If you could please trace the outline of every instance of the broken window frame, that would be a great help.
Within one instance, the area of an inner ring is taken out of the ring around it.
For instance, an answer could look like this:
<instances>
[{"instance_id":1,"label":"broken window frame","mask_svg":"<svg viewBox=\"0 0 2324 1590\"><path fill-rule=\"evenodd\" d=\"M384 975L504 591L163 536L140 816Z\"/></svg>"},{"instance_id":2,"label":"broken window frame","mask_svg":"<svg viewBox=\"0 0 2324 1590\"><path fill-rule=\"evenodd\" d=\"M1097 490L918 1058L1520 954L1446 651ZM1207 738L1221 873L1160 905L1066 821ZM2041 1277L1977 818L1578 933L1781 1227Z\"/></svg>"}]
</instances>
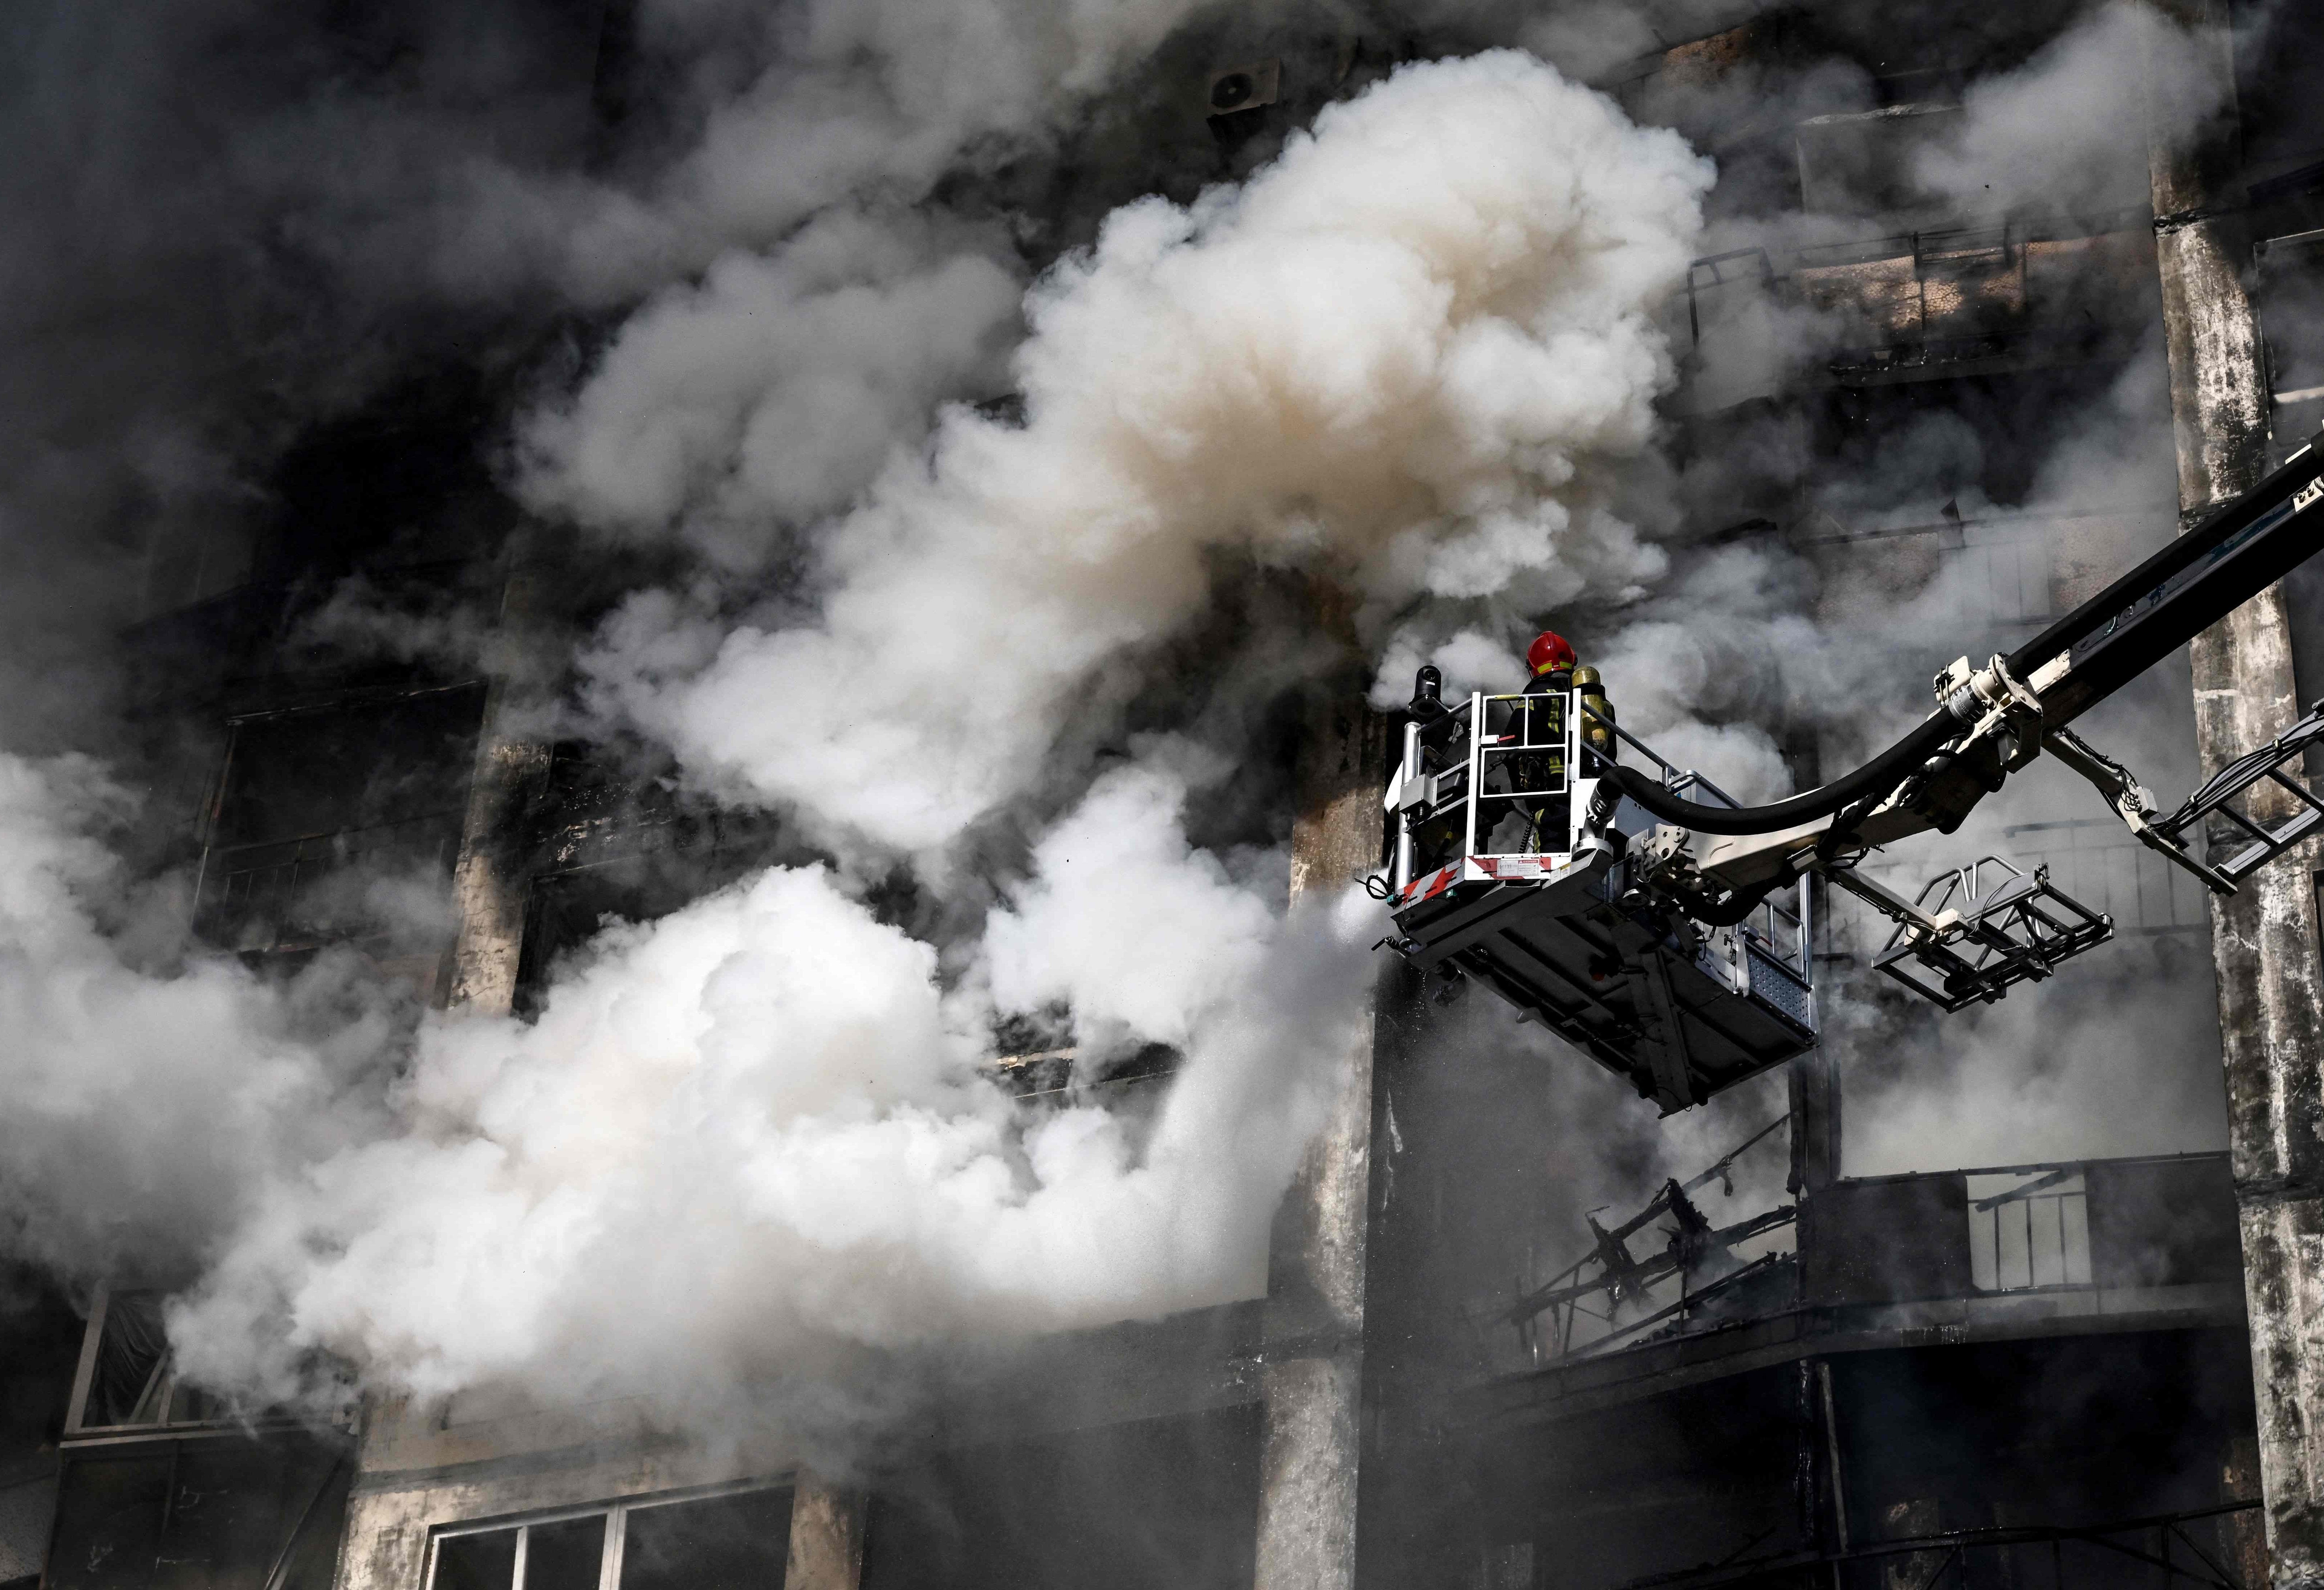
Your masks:
<instances>
[{"instance_id":1,"label":"broken window frame","mask_svg":"<svg viewBox=\"0 0 2324 1590\"><path fill-rule=\"evenodd\" d=\"M159 1289L120 1288L100 1282L93 1296L60 1440L68 1446L241 1430L249 1424L224 1408L202 1417L171 1418L181 1396L198 1397L201 1394L180 1380L165 1340L161 1345L126 1419L99 1423L89 1422L90 1400L97 1392L108 1322L118 1324L127 1314L115 1307L118 1299L158 1294ZM151 1405L159 1416L140 1419L138 1415Z\"/></svg>"},{"instance_id":2,"label":"broken window frame","mask_svg":"<svg viewBox=\"0 0 2324 1590\"><path fill-rule=\"evenodd\" d=\"M448 1522L434 1526L429 1531L421 1581L422 1590L437 1590L442 1545L447 1540L513 1530L517 1536L510 1590L523 1590L530 1530L601 1516L606 1527L599 1569L599 1590L620 1590L630 1516L658 1508L763 1492L797 1491L798 1475L788 1474L773 1476L759 1476L610 1501L602 1501L479 1520Z\"/></svg>"}]
</instances>

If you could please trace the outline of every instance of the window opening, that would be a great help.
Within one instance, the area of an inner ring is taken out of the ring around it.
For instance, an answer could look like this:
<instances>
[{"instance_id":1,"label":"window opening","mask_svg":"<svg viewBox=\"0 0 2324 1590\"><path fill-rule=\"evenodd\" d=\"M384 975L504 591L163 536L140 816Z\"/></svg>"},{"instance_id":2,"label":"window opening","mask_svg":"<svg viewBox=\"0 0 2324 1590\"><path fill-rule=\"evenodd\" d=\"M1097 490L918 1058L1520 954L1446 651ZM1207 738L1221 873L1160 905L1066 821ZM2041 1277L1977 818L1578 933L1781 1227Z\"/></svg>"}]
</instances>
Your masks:
<instances>
[{"instance_id":1,"label":"window opening","mask_svg":"<svg viewBox=\"0 0 2324 1590\"><path fill-rule=\"evenodd\" d=\"M2090 1251L2084 1175L2079 1165L2027 1168L1966 1175L1972 1285L1979 1291L1998 1292L2091 1285Z\"/></svg>"},{"instance_id":2,"label":"window opening","mask_svg":"<svg viewBox=\"0 0 2324 1590\"><path fill-rule=\"evenodd\" d=\"M528 1527L524 1590L598 1590L607 1541L606 1520L603 1517L592 1517Z\"/></svg>"},{"instance_id":3,"label":"window opening","mask_svg":"<svg viewBox=\"0 0 2324 1590\"><path fill-rule=\"evenodd\" d=\"M387 877L447 883L459 844L484 698L483 686L466 684L379 700L344 701L321 707L253 714L235 720L210 817L195 900L196 931L213 942L249 953L294 953L349 941L385 940L363 890L365 880Z\"/></svg>"},{"instance_id":4,"label":"window opening","mask_svg":"<svg viewBox=\"0 0 2324 1590\"><path fill-rule=\"evenodd\" d=\"M507 1590L513 1585L522 1530L512 1529L448 1537L438 1542L434 1581L435 1590Z\"/></svg>"},{"instance_id":5,"label":"window opening","mask_svg":"<svg viewBox=\"0 0 2324 1590\"><path fill-rule=\"evenodd\" d=\"M788 1561L792 1490L788 1487L746 1484L691 1493L618 1503L578 1513L565 1512L520 1522L446 1527L437 1532L429 1590L779 1590Z\"/></svg>"},{"instance_id":6,"label":"window opening","mask_svg":"<svg viewBox=\"0 0 2324 1590\"><path fill-rule=\"evenodd\" d=\"M788 1490L759 1490L628 1509L618 1584L620 1590L753 1590L781 1585L787 1559L792 1496Z\"/></svg>"}]
</instances>

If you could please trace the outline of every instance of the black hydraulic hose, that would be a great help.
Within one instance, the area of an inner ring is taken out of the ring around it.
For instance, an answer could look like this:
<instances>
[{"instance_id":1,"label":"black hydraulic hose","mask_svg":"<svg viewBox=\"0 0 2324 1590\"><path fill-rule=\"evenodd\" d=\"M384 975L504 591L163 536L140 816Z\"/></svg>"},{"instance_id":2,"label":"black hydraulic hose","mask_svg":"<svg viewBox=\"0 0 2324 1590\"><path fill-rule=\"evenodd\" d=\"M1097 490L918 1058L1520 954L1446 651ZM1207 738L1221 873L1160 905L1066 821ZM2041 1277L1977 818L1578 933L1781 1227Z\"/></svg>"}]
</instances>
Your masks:
<instances>
[{"instance_id":1,"label":"black hydraulic hose","mask_svg":"<svg viewBox=\"0 0 2324 1590\"><path fill-rule=\"evenodd\" d=\"M1869 795L1886 795L1919 769L1960 731L1960 724L1941 710L1881 754L1851 773L1812 791L1767 804L1738 808L1692 802L1668 792L1658 780L1633 767L1608 764L1600 770L1627 797L1660 820L1701 832L1741 835L1772 832L1832 815Z\"/></svg>"}]
</instances>

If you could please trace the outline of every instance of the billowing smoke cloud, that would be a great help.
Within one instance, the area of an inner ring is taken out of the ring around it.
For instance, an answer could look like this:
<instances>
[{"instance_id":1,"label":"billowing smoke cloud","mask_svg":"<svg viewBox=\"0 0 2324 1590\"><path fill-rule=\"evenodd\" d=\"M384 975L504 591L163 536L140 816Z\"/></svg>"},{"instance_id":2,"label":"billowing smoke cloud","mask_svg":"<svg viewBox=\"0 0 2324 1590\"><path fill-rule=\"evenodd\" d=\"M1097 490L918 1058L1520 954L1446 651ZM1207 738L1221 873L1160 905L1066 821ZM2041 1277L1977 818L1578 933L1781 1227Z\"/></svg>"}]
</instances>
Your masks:
<instances>
[{"instance_id":1,"label":"billowing smoke cloud","mask_svg":"<svg viewBox=\"0 0 2324 1590\"><path fill-rule=\"evenodd\" d=\"M2113 0L2045 46L2020 69L1972 85L1957 121L1918 153L1914 172L1923 188L1969 215L1994 218L2026 211L2067 209L2088 213L2143 205L2148 198L2147 138L2154 119L2179 125L2199 125L2219 108L2218 76L2204 69L2202 52L2216 48L2134 0Z\"/></svg>"},{"instance_id":2,"label":"billowing smoke cloud","mask_svg":"<svg viewBox=\"0 0 2324 1590\"><path fill-rule=\"evenodd\" d=\"M836 212L812 223L770 256L728 254L699 283L663 294L626 325L595 378L570 406L540 415L530 430L538 504L618 533L659 535L676 523L692 545L725 561L752 561L776 532L839 510L870 483L892 448L918 439L936 398L996 385L1002 332L1015 330L1021 284L992 257L1000 249L966 247L924 225L879 225L857 212Z\"/></svg>"},{"instance_id":3,"label":"billowing smoke cloud","mask_svg":"<svg viewBox=\"0 0 2324 1590\"><path fill-rule=\"evenodd\" d=\"M1634 130L1609 104L1523 55L1497 53L1406 70L1352 102L1331 106L1260 176L1185 207L1149 198L1112 216L1093 250L1059 264L1026 299L1031 335L1013 356L1022 425L949 410L924 459L899 457L860 510L818 533L816 621L724 632L662 598L632 603L586 661L599 707L667 740L701 774L892 847L932 850L1047 777L1044 752L1102 664L1162 639L1200 610L1210 584L1206 555L1227 549L1329 572L1390 611L1420 597L1501 597L1528 609L1634 595L1664 561L1610 503L1609 466L1645 449L1671 365L1649 312L1683 271L1709 168L1670 134ZM637 327L560 420L558 454L533 477L535 494L613 519L632 510L568 464L606 446L586 429L655 358L672 325ZM697 467L714 478L736 468L732 441Z\"/></svg>"},{"instance_id":4,"label":"billowing smoke cloud","mask_svg":"<svg viewBox=\"0 0 2324 1590\"><path fill-rule=\"evenodd\" d=\"M1063 1328L1253 1294L1262 1282L1267 1219L1350 1048L1367 951L1360 920L1335 926L1323 900L1288 918L1237 885L1177 832L1183 787L1157 774L1111 777L1037 849L1032 874L993 914L982 974L947 994L932 949L879 922L820 869L776 869L646 927L613 929L558 979L538 1022L449 1017L428 1026L399 1101L405 1128L280 1178L171 1324L188 1368L224 1383L294 1395L316 1347L424 1393L502 1378L558 1391L611 1385L669 1392L788 1371L832 1343L898 1348L953 1337ZM1065 1002L1104 1037L1177 1045L1185 1062L1151 1118L1141 1123L1093 1104L1020 1107L977 1075L991 1011Z\"/></svg>"},{"instance_id":5,"label":"billowing smoke cloud","mask_svg":"<svg viewBox=\"0 0 2324 1590\"><path fill-rule=\"evenodd\" d=\"M35 762L0 755L0 1013L10 1036L0 1055L0 1232L13 1251L69 1275L124 1274L170 1282L182 1278L190 1257L242 1216L254 1179L340 1145L382 1120L367 1105L371 1068L410 1016L345 962L326 960L286 988L263 987L235 962L185 954L181 911L124 888L119 863L91 830L126 813L131 798L82 758Z\"/></svg>"},{"instance_id":6,"label":"billowing smoke cloud","mask_svg":"<svg viewBox=\"0 0 2324 1590\"><path fill-rule=\"evenodd\" d=\"M864 461L798 427L818 410L905 438L925 380L970 381L1013 304L1005 276L925 228L908 251L842 216L652 303L616 337L587 384L529 433L535 499L622 535L686 535L733 568L733 535L798 533L819 566L808 621L735 629L697 668L669 666L720 621L666 596L631 603L588 658L599 701L669 738L694 766L838 832L933 853L982 816L1077 777L1049 754L1082 683L1194 618L1223 549L1344 580L1372 601L1376 630L1430 601L1629 599L1664 562L1613 506L1616 473L1647 446L1669 363L1649 312L1684 261L1707 168L1527 57L1500 54L1410 69L1331 112L1259 178L1186 209L1146 200L1033 288L1014 370L1023 424L950 409L924 455L899 450L857 510L820 526L802 522L859 480ZM1360 893L1286 903L1282 856L1216 858L1186 840L1187 779L1221 771L1216 754L1148 735L1047 828L978 932L945 949L908 937L822 868L778 868L644 926L615 927L558 974L536 1019L430 1018L389 1102L397 1125L320 1157L272 1156L171 1324L189 1372L270 1397L316 1394L318 1365L351 1362L374 1380L433 1393L489 1380L663 1390L792 1370L830 1350L1060 1328L1253 1294L1262 1282L1267 1222L1353 1041L1374 924ZM1015 1106L977 1076L1000 1018L1065 1016L1093 1076L1113 1056L1163 1043L1184 1059L1151 1110ZM862 357L867 340L913 362L906 375L817 390L812 357L824 338ZM961 340L932 344L897 317L916 294ZM871 279L834 262L864 244Z\"/></svg>"}]
</instances>

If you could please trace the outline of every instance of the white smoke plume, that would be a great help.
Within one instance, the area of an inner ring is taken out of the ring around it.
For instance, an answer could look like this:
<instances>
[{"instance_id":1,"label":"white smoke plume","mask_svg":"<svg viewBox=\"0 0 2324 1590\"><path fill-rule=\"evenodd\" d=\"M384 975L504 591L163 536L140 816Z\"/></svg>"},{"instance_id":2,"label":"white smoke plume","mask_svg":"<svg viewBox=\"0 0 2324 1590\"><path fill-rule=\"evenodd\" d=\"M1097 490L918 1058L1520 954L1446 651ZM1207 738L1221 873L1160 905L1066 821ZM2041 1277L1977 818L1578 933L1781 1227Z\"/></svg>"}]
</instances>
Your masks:
<instances>
[{"instance_id":1,"label":"white smoke plume","mask_svg":"<svg viewBox=\"0 0 2324 1590\"><path fill-rule=\"evenodd\" d=\"M436 1393L487 1380L674 1388L726 1377L779 1375L837 1345L884 1349L1154 1315L1259 1289L1268 1219L1353 1039L1371 908L1323 891L1286 907L1282 857L1218 859L1186 841L1186 777L1217 759L1149 739L1051 823L977 935L944 951L881 921L829 870L779 868L643 926L613 928L553 979L538 1019L431 1018L391 1100L396 1127L318 1159L275 1162L171 1322L188 1371L274 1397L309 1392L318 1362L352 1362L375 1383ZM735 629L695 668L667 664L715 635L715 612L665 625L677 598L632 603L588 658L599 700L668 737L694 767L840 832L934 854L981 817L1076 773L1048 755L1082 684L1193 619L1222 548L1346 580L1376 604L1375 630L1428 600L1629 598L1663 560L1612 506L1616 472L1648 446L1669 363L1649 313L1685 260L1707 167L1533 60L1506 52L1410 69L1322 117L1270 170L1186 209L1145 200L1032 289L1012 369L1026 406L1021 427L950 409L925 455L890 458L862 507L805 533L821 570L810 621ZM822 334L850 341L879 296L816 278L814 228L762 262L735 257L630 323L584 389L531 431L535 499L631 534L795 523L844 486L844 470L802 490L757 446L822 401L802 368ZM1163 1043L1185 1059L1151 1115L1012 1105L977 1077L996 1017L1062 1010L1090 1059ZM1005 309L989 268L899 253L882 289L973 299L933 317L973 335L919 357L964 374ZM881 433L901 421L874 383L846 389ZM752 312L781 309L788 329L752 330Z\"/></svg>"},{"instance_id":2,"label":"white smoke plume","mask_svg":"<svg viewBox=\"0 0 2324 1590\"><path fill-rule=\"evenodd\" d=\"M2117 0L2094 10L2015 70L1980 80L1966 94L1958 124L1917 153L1914 174L1923 188L1968 214L1997 218L2013 213L2069 209L2086 213L2143 205L2148 198L2147 139L2151 121L2196 126L2218 109L2219 81L2203 66L2203 52L2219 47L2134 0Z\"/></svg>"},{"instance_id":3,"label":"white smoke plume","mask_svg":"<svg viewBox=\"0 0 2324 1590\"><path fill-rule=\"evenodd\" d=\"M647 926L613 929L559 978L538 1022L448 1016L428 1025L398 1100L402 1129L278 1177L171 1324L186 1367L222 1383L294 1396L315 1348L363 1366L374 1380L428 1394L499 1379L558 1392L606 1385L670 1392L793 1371L832 1343L884 1347L1063 1328L1252 1295L1262 1282L1267 1220L1349 1047L1366 952L1360 921L1335 926L1323 900L1287 918L1232 882L1176 832L1182 786L1139 771L1111 777L1037 849L1032 875L992 916L983 975L947 994L933 948L878 922L820 869L776 869ZM1096 1105L1019 1107L978 1076L991 1011L1065 1001L1102 1034L1179 1046L1185 1062L1152 1119L1140 1125Z\"/></svg>"},{"instance_id":4,"label":"white smoke plume","mask_svg":"<svg viewBox=\"0 0 2324 1590\"><path fill-rule=\"evenodd\" d=\"M1037 282L1025 305L1031 333L1011 362L1026 417L1020 427L956 409L945 414L926 458L897 457L861 509L817 532L818 608L812 624L722 630L661 598L632 603L586 660L598 706L668 740L700 775L900 850L933 850L1046 777L1044 752L1101 666L1167 637L1203 608L1215 550L1328 571L1390 612L1420 597L1506 597L1530 609L1634 595L1664 560L1610 505L1610 467L1646 448L1671 363L1649 313L1683 269L1710 169L1672 135L1633 129L1609 103L1526 56L1502 52L1409 69L1320 115L1268 170L1185 208L1150 198L1113 215L1095 245ZM566 463L601 446L586 429L687 325L634 326L558 427L561 446L532 476L536 496L618 519L625 505ZM732 444L696 465L713 480L735 469Z\"/></svg>"},{"instance_id":5,"label":"white smoke plume","mask_svg":"<svg viewBox=\"0 0 2324 1590\"><path fill-rule=\"evenodd\" d=\"M319 965L287 990L263 987L234 962L185 953L179 902L141 900L124 887L120 865L95 832L124 815L132 798L81 758L37 762L0 755L0 1016L10 1036L0 1050L0 1228L12 1250L72 1276L119 1273L180 1280L191 1256L242 1217L257 1178L335 1149L384 1122L365 1103L370 1068L403 1024L392 1004L341 962Z\"/></svg>"},{"instance_id":6,"label":"white smoke plume","mask_svg":"<svg viewBox=\"0 0 2324 1590\"><path fill-rule=\"evenodd\" d=\"M751 563L775 532L843 508L872 480L891 447L918 439L936 398L995 385L1002 332L1014 330L1022 284L991 257L1000 251L984 236L946 237L927 225L879 224L854 211L818 217L770 255L726 254L700 280L661 295L624 326L595 377L570 406L540 414L530 428L539 504L616 533L659 535L677 522L689 544L725 563Z\"/></svg>"}]
</instances>

